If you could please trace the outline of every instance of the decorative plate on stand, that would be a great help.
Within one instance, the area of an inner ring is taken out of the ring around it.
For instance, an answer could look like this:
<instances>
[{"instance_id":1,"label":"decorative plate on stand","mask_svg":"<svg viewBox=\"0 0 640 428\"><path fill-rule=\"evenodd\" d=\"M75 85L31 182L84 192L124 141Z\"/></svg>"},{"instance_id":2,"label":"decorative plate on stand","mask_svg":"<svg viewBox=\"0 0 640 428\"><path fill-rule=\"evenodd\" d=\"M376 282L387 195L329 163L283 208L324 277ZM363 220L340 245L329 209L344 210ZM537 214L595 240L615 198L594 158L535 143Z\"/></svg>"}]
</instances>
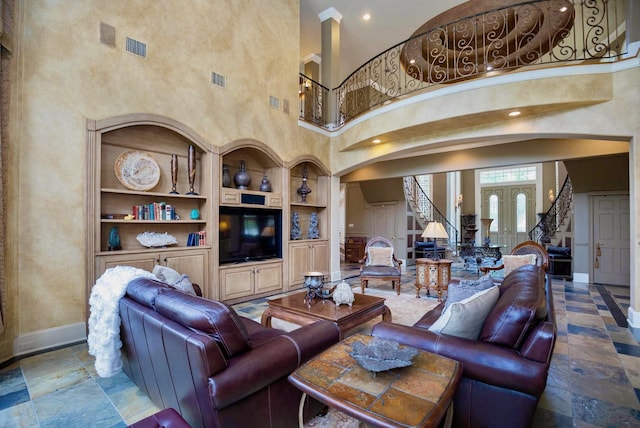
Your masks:
<instances>
[{"instance_id":1,"label":"decorative plate on stand","mask_svg":"<svg viewBox=\"0 0 640 428\"><path fill-rule=\"evenodd\" d=\"M160 177L160 168L157 162L149 153L138 151L126 151L119 155L115 162L114 168L116 176L120 183L129 189L134 190L145 191L150 190L158 184Z\"/></svg>"}]
</instances>

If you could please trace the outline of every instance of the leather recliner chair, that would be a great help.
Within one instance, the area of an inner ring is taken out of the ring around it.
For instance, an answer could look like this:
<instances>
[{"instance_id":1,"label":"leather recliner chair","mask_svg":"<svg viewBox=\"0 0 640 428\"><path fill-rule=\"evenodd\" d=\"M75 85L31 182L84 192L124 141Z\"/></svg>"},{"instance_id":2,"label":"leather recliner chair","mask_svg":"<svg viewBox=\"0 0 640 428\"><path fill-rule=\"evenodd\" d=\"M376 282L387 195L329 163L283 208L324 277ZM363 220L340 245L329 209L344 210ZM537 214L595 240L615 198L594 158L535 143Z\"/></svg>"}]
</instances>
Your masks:
<instances>
[{"instance_id":1,"label":"leather recliner chair","mask_svg":"<svg viewBox=\"0 0 640 428\"><path fill-rule=\"evenodd\" d=\"M339 330L332 322L320 321L297 329L289 333L265 327L251 320L237 315L232 308L221 302L188 295L169 288L163 283L146 278L136 278L128 284L125 296L120 301L121 330L123 370L133 381L160 408L175 408L191 427L297 427L299 403L302 393L287 381L288 375L303 363L339 340ZM305 420L325 410L325 406L314 400L306 399L304 416Z\"/></svg>"}]
</instances>

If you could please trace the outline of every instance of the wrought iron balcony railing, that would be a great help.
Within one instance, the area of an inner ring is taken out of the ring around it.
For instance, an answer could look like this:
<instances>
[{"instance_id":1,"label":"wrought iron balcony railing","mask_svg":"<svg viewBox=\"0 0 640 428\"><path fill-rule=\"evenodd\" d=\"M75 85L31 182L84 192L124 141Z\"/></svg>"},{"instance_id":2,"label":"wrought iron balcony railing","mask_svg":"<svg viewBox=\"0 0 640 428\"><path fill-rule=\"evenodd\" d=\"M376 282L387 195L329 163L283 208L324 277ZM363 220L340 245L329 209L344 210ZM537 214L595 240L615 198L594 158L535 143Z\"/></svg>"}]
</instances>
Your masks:
<instances>
[{"instance_id":1,"label":"wrought iron balcony railing","mask_svg":"<svg viewBox=\"0 0 640 428\"><path fill-rule=\"evenodd\" d=\"M338 87L330 90L305 76L300 76L300 119L331 129L338 128L359 115L393 100L434 87L480 77L497 75L523 67L540 67L571 63L614 61L626 52L626 0L537 0L488 11L428 30L392 47L376 56L356 70ZM335 103L335 117L329 117L328 102Z\"/></svg>"},{"instance_id":2,"label":"wrought iron balcony railing","mask_svg":"<svg viewBox=\"0 0 640 428\"><path fill-rule=\"evenodd\" d=\"M328 125L326 120L328 116L327 104L329 100L329 89L303 74L300 74L299 83L300 118L321 127Z\"/></svg>"}]
</instances>

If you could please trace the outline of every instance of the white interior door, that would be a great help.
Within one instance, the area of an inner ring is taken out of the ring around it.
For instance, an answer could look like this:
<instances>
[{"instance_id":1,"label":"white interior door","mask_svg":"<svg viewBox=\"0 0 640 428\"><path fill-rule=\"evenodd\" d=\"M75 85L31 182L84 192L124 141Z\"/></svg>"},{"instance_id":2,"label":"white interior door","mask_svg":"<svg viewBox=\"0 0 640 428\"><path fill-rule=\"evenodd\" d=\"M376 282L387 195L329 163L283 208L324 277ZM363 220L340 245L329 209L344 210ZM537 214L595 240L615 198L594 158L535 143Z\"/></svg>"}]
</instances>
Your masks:
<instances>
[{"instance_id":1,"label":"white interior door","mask_svg":"<svg viewBox=\"0 0 640 428\"><path fill-rule=\"evenodd\" d=\"M393 244L395 249L396 247L396 206L391 204L386 204L384 205L377 205L373 207L374 212L373 231L374 236L381 236L390 240Z\"/></svg>"},{"instance_id":2,"label":"white interior door","mask_svg":"<svg viewBox=\"0 0 640 428\"><path fill-rule=\"evenodd\" d=\"M490 229L491 245L496 244L505 247L503 253L508 254L514 246L529 239L528 233L535 225L535 184L526 184L526 185L482 187L481 218L493 218ZM483 245L484 241L485 231L481 230L482 241L475 245ZM480 225L480 219L476 219L477 224Z\"/></svg>"},{"instance_id":3,"label":"white interior door","mask_svg":"<svg viewBox=\"0 0 640 428\"><path fill-rule=\"evenodd\" d=\"M604 195L592 197L593 215L593 239L592 243L594 275L593 273L594 283L630 286L630 218L629 199L628 195Z\"/></svg>"}]
</instances>

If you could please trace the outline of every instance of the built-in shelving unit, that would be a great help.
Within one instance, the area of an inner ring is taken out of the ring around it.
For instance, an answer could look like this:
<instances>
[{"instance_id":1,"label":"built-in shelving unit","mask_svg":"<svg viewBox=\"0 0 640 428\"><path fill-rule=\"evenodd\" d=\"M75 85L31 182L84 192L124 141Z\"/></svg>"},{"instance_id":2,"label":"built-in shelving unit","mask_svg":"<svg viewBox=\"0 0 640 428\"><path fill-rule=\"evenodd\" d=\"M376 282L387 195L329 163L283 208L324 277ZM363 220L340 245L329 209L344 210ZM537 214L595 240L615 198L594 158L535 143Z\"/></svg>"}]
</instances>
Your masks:
<instances>
[{"instance_id":1,"label":"built-in shelving unit","mask_svg":"<svg viewBox=\"0 0 640 428\"><path fill-rule=\"evenodd\" d=\"M330 191L328 171L315 159L308 158L296 159L289 168L289 216L298 215L301 235L299 239L294 239L289 233L289 289L299 288L304 283L304 273L312 271L325 273L328 277L329 269L329 233L330 229L329 212ZM319 238L309 239L309 224L313 213L317 214ZM304 200L298 191L304 180L310 191Z\"/></svg>"},{"instance_id":2,"label":"built-in shelving unit","mask_svg":"<svg viewBox=\"0 0 640 428\"><path fill-rule=\"evenodd\" d=\"M200 285L206 295L209 286L211 223L211 185L212 157L199 137L183 126L167 119L146 115L129 115L102 121L88 121L87 174L89 178L88 190L89 232L87 272L89 288L108 267L128 264L151 272L156 264L169 266L190 276L191 281ZM116 161L121 154L130 151L139 151L151 156L159 165L160 175L158 183L149 191L133 190L122 184L118 179L115 168ZM177 243L160 248L143 246L136 238L144 232L166 233L176 238ZM153 210L154 202L165 209L168 204L177 219L161 220L142 219L137 207L146 207ZM188 152L190 146L194 147L196 171L193 187L195 194L187 195L190 186L188 174ZM180 194L172 194L172 155L176 155L178 163L176 189ZM201 232L207 238L197 246L187 246L189 234ZM110 237L115 229L120 241L120 248L112 248Z\"/></svg>"},{"instance_id":3,"label":"built-in shelving unit","mask_svg":"<svg viewBox=\"0 0 640 428\"><path fill-rule=\"evenodd\" d=\"M221 300L232 303L276 293L283 290L285 285L283 276L284 264L283 237L286 228L284 223L282 206L285 171L282 160L268 146L254 142L245 142L221 148L220 171L219 230L218 275L220 287L219 291ZM241 162L252 180L245 188L240 188L235 182L234 177L241 169ZM225 188L223 173L225 165L228 169L230 184ZM270 183L271 191L260 190L263 177ZM251 214L245 218L239 217L243 212ZM228 218L235 224L225 224ZM238 254L239 260L233 258L234 252ZM239 208L233 212L225 208ZM243 229L242 234L237 230L238 226ZM230 211L238 214L230 216ZM267 218L270 223L263 224Z\"/></svg>"}]
</instances>

